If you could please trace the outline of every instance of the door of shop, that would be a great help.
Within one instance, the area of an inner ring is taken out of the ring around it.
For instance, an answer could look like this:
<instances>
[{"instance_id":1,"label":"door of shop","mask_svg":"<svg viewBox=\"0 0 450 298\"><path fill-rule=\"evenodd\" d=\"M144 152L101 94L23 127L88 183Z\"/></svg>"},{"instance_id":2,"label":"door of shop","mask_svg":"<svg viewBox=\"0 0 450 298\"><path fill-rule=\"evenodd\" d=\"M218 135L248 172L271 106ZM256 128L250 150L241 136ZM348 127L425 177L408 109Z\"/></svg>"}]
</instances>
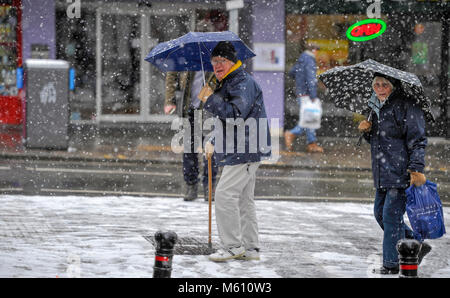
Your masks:
<instances>
[{"instance_id":1,"label":"door of shop","mask_svg":"<svg viewBox=\"0 0 450 298\"><path fill-rule=\"evenodd\" d=\"M195 22L191 19L194 14L188 9L180 10L175 8L167 9L152 9L132 3L113 3L98 8L96 15L96 26L98 41L96 47L96 68L97 72L96 93L96 122L168 122L175 116L167 116L163 114L164 102L164 74L144 60L150 49L158 43L186 34Z\"/></svg>"}]
</instances>

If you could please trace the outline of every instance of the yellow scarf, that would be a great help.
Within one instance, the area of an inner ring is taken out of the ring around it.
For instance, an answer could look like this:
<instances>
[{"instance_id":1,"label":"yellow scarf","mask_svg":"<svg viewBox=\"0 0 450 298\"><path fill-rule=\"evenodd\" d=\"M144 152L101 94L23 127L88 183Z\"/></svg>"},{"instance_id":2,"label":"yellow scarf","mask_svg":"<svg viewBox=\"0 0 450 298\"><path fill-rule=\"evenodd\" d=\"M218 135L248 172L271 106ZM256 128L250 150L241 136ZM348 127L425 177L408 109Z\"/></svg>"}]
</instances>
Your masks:
<instances>
[{"instance_id":1,"label":"yellow scarf","mask_svg":"<svg viewBox=\"0 0 450 298\"><path fill-rule=\"evenodd\" d=\"M231 73L240 67L242 64L241 60L238 60L229 71L222 79L222 81Z\"/></svg>"}]
</instances>

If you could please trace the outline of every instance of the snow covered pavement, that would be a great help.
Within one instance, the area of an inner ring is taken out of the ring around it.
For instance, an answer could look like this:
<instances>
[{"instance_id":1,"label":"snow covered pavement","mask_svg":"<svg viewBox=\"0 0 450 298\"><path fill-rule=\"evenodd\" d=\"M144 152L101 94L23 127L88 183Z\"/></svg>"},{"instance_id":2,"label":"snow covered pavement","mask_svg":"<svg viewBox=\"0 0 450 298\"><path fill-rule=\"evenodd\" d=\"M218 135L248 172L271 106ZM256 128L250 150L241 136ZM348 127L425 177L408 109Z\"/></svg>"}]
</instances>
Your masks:
<instances>
[{"instance_id":1,"label":"snow covered pavement","mask_svg":"<svg viewBox=\"0 0 450 298\"><path fill-rule=\"evenodd\" d=\"M118 197L38 196L0 195L0 277L153 277L154 247L143 236L153 235L157 230L171 230L177 233L179 238L194 237L208 241L208 204L202 200L186 203L180 198ZM224 263L209 262L206 255L174 255L172 277L178 278L271 278L306 277L377 277L370 273L372 268L380 266L382 232L372 215L372 204L257 200L257 207L261 245L261 261L231 261ZM428 241L434 248L419 268L419 277L450 277L450 253L448 249L450 242L448 235L440 239ZM217 248L218 239L213 212L213 242ZM449 218L450 208L444 208L445 218Z\"/></svg>"}]
</instances>

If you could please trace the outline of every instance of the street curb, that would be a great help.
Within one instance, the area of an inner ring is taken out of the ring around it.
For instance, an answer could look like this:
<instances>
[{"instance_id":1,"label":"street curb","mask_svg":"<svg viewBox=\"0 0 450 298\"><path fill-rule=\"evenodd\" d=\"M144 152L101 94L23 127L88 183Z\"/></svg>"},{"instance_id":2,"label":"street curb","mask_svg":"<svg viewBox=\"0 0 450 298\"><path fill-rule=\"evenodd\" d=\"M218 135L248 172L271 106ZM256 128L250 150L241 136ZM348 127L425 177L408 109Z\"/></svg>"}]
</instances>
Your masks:
<instances>
[{"instance_id":1,"label":"street curb","mask_svg":"<svg viewBox=\"0 0 450 298\"><path fill-rule=\"evenodd\" d=\"M166 164L182 164L182 159L160 158L143 159L131 158L120 158L116 157L108 158L100 157L78 156L57 155L45 154L8 153L2 152L0 155L0 160L16 159L23 160L32 160L34 161L39 160L43 161L90 162L124 164L138 164L142 165L147 164L159 164L157 165ZM332 166L310 165L288 164L281 162L272 163L263 161L259 168L266 169L303 169L310 170L333 171L339 171L346 172L350 171L365 172L371 172L372 168L364 167ZM431 170L426 170L425 173L448 174L448 170L433 169Z\"/></svg>"}]
</instances>

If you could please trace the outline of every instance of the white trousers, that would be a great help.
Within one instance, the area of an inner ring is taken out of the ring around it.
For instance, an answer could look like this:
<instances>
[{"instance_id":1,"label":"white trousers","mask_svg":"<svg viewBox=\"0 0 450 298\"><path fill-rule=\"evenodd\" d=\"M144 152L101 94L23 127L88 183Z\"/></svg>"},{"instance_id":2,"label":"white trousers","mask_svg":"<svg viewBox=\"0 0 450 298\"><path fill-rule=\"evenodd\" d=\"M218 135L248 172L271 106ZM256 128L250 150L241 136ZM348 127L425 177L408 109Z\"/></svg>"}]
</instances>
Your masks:
<instances>
[{"instance_id":1,"label":"white trousers","mask_svg":"<svg viewBox=\"0 0 450 298\"><path fill-rule=\"evenodd\" d=\"M241 164L230 166L224 166L221 176L216 188L215 197L215 213L219 236L223 246L227 248L243 246L247 249L259 248L258 228L256 214L254 199L254 194L256 178L256 172L260 163L253 163Z\"/></svg>"}]
</instances>

